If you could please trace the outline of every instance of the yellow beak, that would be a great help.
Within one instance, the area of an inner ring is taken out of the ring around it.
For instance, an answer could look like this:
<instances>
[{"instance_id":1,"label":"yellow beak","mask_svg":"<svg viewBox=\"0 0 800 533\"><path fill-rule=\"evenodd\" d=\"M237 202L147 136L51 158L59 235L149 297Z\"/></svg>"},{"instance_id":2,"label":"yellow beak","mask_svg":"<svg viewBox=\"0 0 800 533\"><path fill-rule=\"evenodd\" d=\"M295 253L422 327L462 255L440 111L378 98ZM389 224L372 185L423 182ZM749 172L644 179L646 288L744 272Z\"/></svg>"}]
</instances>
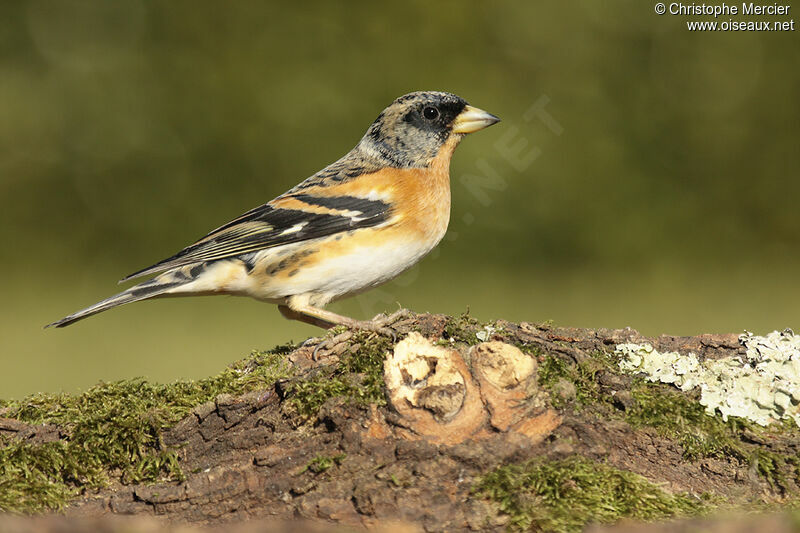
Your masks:
<instances>
[{"instance_id":1,"label":"yellow beak","mask_svg":"<svg viewBox=\"0 0 800 533\"><path fill-rule=\"evenodd\" d=\"M499 122L500 118L485 111L475 107L467 105L461 113L456 118L453 123L452 131L455 133L466 134L478 131Z\"/></svg>"}]
</instances>

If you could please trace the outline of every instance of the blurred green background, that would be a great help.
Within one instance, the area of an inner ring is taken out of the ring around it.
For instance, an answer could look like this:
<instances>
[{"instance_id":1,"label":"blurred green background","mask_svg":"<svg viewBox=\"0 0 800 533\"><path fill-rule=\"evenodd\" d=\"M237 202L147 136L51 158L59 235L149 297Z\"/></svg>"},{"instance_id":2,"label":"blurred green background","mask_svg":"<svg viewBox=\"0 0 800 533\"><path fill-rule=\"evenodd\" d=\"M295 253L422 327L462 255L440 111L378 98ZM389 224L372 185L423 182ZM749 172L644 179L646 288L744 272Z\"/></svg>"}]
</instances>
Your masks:
<instances>
[{"instance_id":1,"label":"blurred green background","mask_svg":"<svg viewBox=\"0 0 800 533\"><path fill-rule=\"evenodd\" d=\"M3 241L0 322L0 398L14 398L36 391L72 391L97 382L141 375L160 381L209 375L252 350L317 334L314 328L285 321L273 306L239 298L171 299L126 306L62 330L42 330L43 325L116 292L118 278L170 255L218 225L279 194L348 151L383 107L400 94L421 89L448 90L504 118L501 124L466 139L456 153L451 170L454 198L450 234L434 254L397 281L331 308L363 319L401 304L415 310L459 314L469 307L476 318L540 321L579 327L633 327L647 334L689 334L800 327L798 271L800 264L800 49L797 32L775 34L744 32L689 33L683 17L656 16L651 3L630 1L522 2L293 2L52 2L40 0L0 3L0 235Z\"/></svg>"}]
</instances>

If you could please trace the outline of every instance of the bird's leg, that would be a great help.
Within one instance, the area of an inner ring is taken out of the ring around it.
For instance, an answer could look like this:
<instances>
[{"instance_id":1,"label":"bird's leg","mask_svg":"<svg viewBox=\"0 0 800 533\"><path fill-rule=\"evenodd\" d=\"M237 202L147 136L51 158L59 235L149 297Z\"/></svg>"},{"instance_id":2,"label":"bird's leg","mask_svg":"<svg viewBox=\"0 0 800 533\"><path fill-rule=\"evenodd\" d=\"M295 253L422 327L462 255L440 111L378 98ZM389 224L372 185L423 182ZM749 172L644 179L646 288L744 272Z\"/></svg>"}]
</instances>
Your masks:
<instances>
[{"instance_id":1,"label":"bird's leg","mask_svg":"<svg viewBox=\"0 0 800 533\"><path fill-rule=\"evenodd\" d=\"M325 329L330 329L338 324L335 322L330 322L314 316L302 313L291 308L287 305L278 305L278 309L285 318L298 321Z\"/></svg>"},{"instance_id":2,"label":"bird's leg","mask_svg":"<svg viewBox=\"0 0 800 533\"><path fill-rule=\"evenodd\" d=\"M358 320L334 313L320 308L290 300L287 305L279 305L279 309L286 318L297 320L328 329L337 325L343 325L349 328L370 331L396 339L396 333L383 325L382 321L364 321Z\"/></svg>"},{"instance_id":3,"label":"bird's leg","mask_svg":"<svg viewBox=\"0 0 800 533\"><path fill-rule=\"evenodd\" d=\"M284 317L290 320L295 320L322 328L329 329L335 326L336 324L293 310L287 305L278 305L278 309ZM321 350L334 346L330 339L311 337L301 344L304 346L315 346L312 356L312 361L318 361L318 355Z\"/></svg>"},{"instance_id":4,"label":"bird's leg","mask_svg":"<svg viewBox=\"0 0 800 533\"><path fill-rule=\"evenodd\" d=\"M396 333L392 329L385 327L385 323L393 323L397 319L398 313L405 312L403 316L408 312L403 310L381 320L365 321L357 320L322 309L305 304L298 304L290 300L289 305L278 305L279 310L285 318L299 321L327 329L331 328L337 325L343 325L349 328L370 331L382 335L391 337L394 343L397 339ZM320 351L331 347L335 344L332 339L323 339L315 348L312 354L312 359L317 362Z\"/></svg>"}]
</instances>

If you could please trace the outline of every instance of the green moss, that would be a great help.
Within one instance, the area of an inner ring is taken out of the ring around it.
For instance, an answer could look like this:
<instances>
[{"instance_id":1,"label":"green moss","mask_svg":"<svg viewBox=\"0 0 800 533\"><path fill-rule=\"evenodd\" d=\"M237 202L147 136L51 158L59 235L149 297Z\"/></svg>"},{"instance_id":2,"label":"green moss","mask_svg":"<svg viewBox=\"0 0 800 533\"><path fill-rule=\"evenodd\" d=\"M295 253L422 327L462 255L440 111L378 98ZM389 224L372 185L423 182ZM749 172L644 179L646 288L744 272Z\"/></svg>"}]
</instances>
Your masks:
<instances>
[{"instance_id":1,"label":"green moss","mask_svg":"<svg viewBox=\"0 0 800 533\"><path fill-rule=\"evenodd\" d=\"M585 360L578 364L572 364L559 357L547 354L539 365L539 385L551 393L551 402L555 408L564 408L570 402L558 393L560 382L565 380L574 386L574 400L578 409L591 405L611 405L612 397L602 389L598 381L599 374L608 371L611 365L610 355L598 351L593 353Z\"/></svg>"},{"instance_id":2,"label":"green moss","mask_svg":"<svg viewBox=\"0 0 800 533\"><path fill-rule=\"evenodd\" d=\"M549 461L535 460L520 464L502 466L482 478L475 487L474 492L498 503L501 511L511 516L510 528L516 530L532 530L559 532L580 531L588 522L609 523L624 518L650 521L674 517L699 515L706 511L707 504L695 498L682 494L670 494L638 475L578 456L574 456L563 460Z\"/></svg>"},{"instance_id":3,"label":"green moss","mask_svg":"<svg viewBox=\"0 0 800 533\"><path fill-rule=\"evenodd\" d=\"M543 352L539 347L528 344L521 342L510 342L506 339L502 338L503 342L511 344L519 349L524 353L533 357L538 361L543 357Z\"/></svg>"},{"instance_id":4,"label":"green moss","mask_svg":"<svg viewBox=\"0 0 800 533\"><path fill-rule=\"evenodd\" d=\"M750 444L748 434L766 442L783 433L797 433L796 426L785 424L766 429L742 418L730 417L726 422L719 417L708 415L703 406L687 395L667 385L654 384L637 379L631 390L634 403L625 413L624 419L634 427L653 427L660 434L677 442L682 446L685 459L690 460L707 457L733 458L753 468L770 486L774 491L789 495L796 492L796 488L800 483L800 457L790 451L779 453L768 449L764 444Z\"/></svg>"},{"instance_id":5,"label":"green moss","mask_svg":"<svg viewBox=\"0 0 800 533\"><path fill-rule=\"evenodd\" d=\"M464 343L471 346L481 342L476 334L484 328L477 319L470 316L468 310L458 317L448 317L448 320L443 330L442 339L443 341Z\"/></svg>"},{"instance_id":6,"label":"green moss","mask_svg":"<svg viewBox=\"0 0 800 533\"><path fill-rule=\"evenodd\" d=\"M248 358L235 364L216 376L197 381L183 381L165 385L149 383L140 379L100 384L81 394L35 395L20 401L5 402L3 416L34 425L56 424L63 438L55 442L25 443L8 438L0 444L0 511L29 512L44 509L60 509L73 496L82 490L101 487L107 484L111 476L118 477L125 483L150 482L162 479L182 479L183 475L174 451L164 446L160 438L161 431L183 418L191 409L224 393L237 394L269 386L289 373L283 357L293 347L284 345L268 352L255 352Z\"/></svg>"},{"instance_id":7,"label":"green moss","mask_svg":"<svg viewBox=\"0 0 800 533\"><path fill-rule=\"evenodd\" d=\"M774 452L762 448L758 448L749 456L748 461L767 482L773 490L786 494L792 494L797 497L796 488L800 483L800 457L796 454L782 454Z\"/></svg>"},{"instance_id":8,"label":"green moss","mask_svg":"<svg viewBox=\"0 0 800 533\"><path fill-rule=\"evenodd\" d=\"M666 386L637 381L631 390L635 403L626 413L625 420L635 427L653 427L662 435L680 443L684 451L684 457L688 460L707 457L734 458L752 467L774 490L784 493L792 492L800 480L800 458L791 453L782 454L768 450L765 446L749 444L743 440L744 434L767 435L769 431L742 418L731 417L725 422L720 417L708 415L703 406L685 394Z\"/></svg>"},{"instance_id":9,"label":"green moss","mask_svg":"<svg viewBox=\"0 0 800 533\"><path fill-rule=\"evenodd\" d=\"M256 352L217 375L200 381L186 381L163 385L149 383L140 379L98 385L79 395L36 395L17 402L3 402L4 416L34 425L55 424L63 436L59 441L35 444L6 439L0 443L0 511L31 512L44 509L59 509L83 490L104 487L112 477L126 483L184 479L175 451L165 446L160 437L162 431L176 423L195 407L224 393L237 394L268 387L291 374L283 358L295 348L288 344L267 352ZM314 378L296 382L292 387L292 401L303 415L313 416L329 397L344 396L360 403L385 403L382 374L385 355L391 344L390 339L357 332L351 341L358 348L343 356L335 368L323 371ZM313 467L322 471L326 467L323 460Z\"/></svg>"},{"instance_id":10,"label":"green moss","mask_svg":"<svg viewBox=\"0 0 800 533\"><path fill-rule=\"evenodd\" d=\"M87 477L92 474L92 470L81 463L79 458L73 456L62 441L37 445L14 443L4 445L0 450L0 511L27 512L43 509L58 509L78 493L78 488Z\"/></svg>"},{"instance_id":11,"label":"green moss","mask_svg":"<svg viewBox=\"0 0 800 533\"><path fill-rule=\"evenodd\" d=\"M550 389L556 384L559 379L571 377L571 367L564 359L547 354L543 358L538 367L538 377L540 386Z\"/></svg>"},{"instance_id":12,"label":"green moss","mask_svg":"<svg viewBox=\"0 0 800 533\"><path fill-rule=\"evenodd\" d=\"M704 407L684 393L665 385L659 385L637 380L630 390L635 403L625 412L625 420L635 427L654 427L661 434L680 443L684 450L684 456L689 460L704 457L715 457L732 456L744 461L748 455L739 438L740 431L753 425L732 416L726 423L720 418L706 414Z\"/></svg>"},{"instance_id":13,"label":"green moss","mask_svg":"<svg viewBox=\"0 0 800 533\"><path fill-rule=\"evenodd\" d=\"M387 353L393 344L389 338L366 332L356 332L350 342L353 349L340 356L339 362L334 366L321 369L315 376L296 382L289 387L291 397L290 402L302 416L309 418L315 417L323 404L328 400L335 397L342 397L361 405L385 405L386 401L384 392L383 363Z\"/></svg>"},{"instance_id":14,"label":"green moss","mask_svg":"<svg viewBox=\"0 0 800 533\"><path fill-rule=\"evenodd\" d=\"M603 415L620 417L635 427L654 427L661 435L681 443L686 458L733 456L745 462L749 455L742 445L739 435L742 430L753 428L752 424L732 417L726 422L706 414L703 406L693 399L670 386L651 383L638 379L633 382L630 391L633 402L623 412L614 403L614 396L599 383L599 376L606 372L618 374L613 355L595 351L587 359L576 365L551 355L546 355L539 369L539 384L551 393L553 406L563 408L570 403L557 395L557 388L562 380L566 380L574 386L574 402L577 409L589 407L601 411Z\"/></svg>"},{"instance_id":15,"label":"green moss","mask_svg":"<svg viewBox=\"0 0 800 533\"><path fill-rule=\"evenodd\" d=\"M346 454L341 453L333 456L326 456L318 455L313 459L302 469L300 473L307 471L317 474L327 471L335 465L340 465L346 457Z\"/></svg>"}]
</instances>

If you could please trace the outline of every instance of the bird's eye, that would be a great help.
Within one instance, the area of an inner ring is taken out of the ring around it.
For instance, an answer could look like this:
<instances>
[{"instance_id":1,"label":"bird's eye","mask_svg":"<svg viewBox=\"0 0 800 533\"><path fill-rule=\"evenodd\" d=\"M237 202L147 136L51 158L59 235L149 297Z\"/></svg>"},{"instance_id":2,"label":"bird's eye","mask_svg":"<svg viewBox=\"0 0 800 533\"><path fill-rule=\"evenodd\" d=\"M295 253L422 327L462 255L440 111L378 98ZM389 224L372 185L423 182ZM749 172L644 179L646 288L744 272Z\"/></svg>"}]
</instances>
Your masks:
<instances>
[{"instance_id":1,"label":"bird's eye","mask_svg":"<svg viewBox=\"0 0 800 533\"><path fill-rule=\"evenodd\" d=\"M428 106L423 109L423 115L425 119L430 120L434 120L439 117L439 110L432 106Z\"/></svg>"}]
</instances>

